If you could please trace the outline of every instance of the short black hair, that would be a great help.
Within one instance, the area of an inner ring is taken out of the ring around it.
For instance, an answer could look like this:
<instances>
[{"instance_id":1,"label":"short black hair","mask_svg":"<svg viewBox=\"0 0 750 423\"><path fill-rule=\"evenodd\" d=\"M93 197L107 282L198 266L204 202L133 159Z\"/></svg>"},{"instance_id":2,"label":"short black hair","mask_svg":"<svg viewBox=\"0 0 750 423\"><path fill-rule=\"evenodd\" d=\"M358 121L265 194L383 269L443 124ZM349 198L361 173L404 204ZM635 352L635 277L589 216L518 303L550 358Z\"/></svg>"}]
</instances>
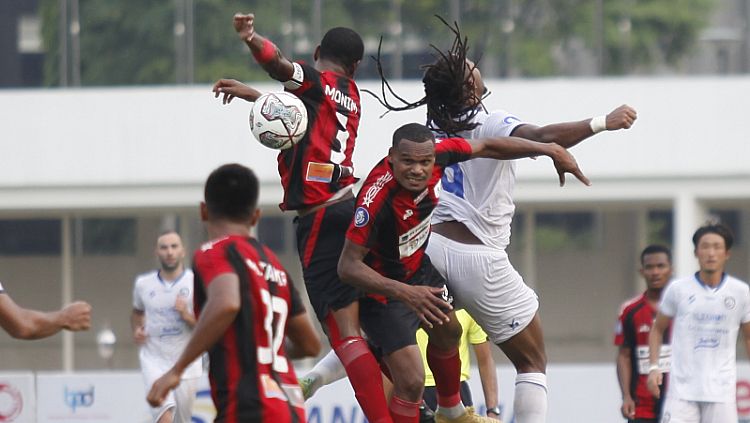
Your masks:
<instances>
[{"instance_id":1,"label":"short black hair","mask_svg":"<svg viewBox=\"0 0 750 423\"><path fill-rule=\"evenodd\" d=\"M730 250L734 241L734 236L729 227L721 223L713 223L709 222L697 229L692 238L692 241L696 249L701 238L708 233L713 233L721 236L724 240L726 250Z\"/></svg>"},{"instance_id":2,"label":"short black hair","mask_svg":"<svg viewBox=\"0 0 750 423\"><path fill-rule=\"evenodd\" d=\"M252 170L242 165L234 163L223 165L213 171L207 179L204 190L205 202L211 218L225 219L237 222L243 222L250 218L256 209L259 191L259 183L258 179Z\"/></svg>"},{"instance_id":3,"label":"short black hair","mask_svg":"<svg viewBox=\"0 0 750 423\"><path fill-rule=\"evenodd\" d=\"M392 142L392 147L396 148L403 139L418 143L429 141L434 141L435 139L433 132L424 125L417 123L408 123L400 127L394 132Z\"/></svg>"},{"instance_id":4,"label":"short black hair","mask_svg":"<svg viewBox=\"0 0 750 423\"><path fill-rule=\"evenodd\" d=\"M364 45L362 39L358 33L351 29L343 27L335 27L326 32L320 44L320 56L321 58L333 61L345 67L352 75L355 71L357 62L361 61L364 53Z\"/></svg>"},{"instance_id":5,"label":"short black hair","mask_svg":"<svg viewBox=\"0 0 750 423\"><path fill-rule=\"evenodd\" d=\"M670 248L663 245L656 244L652 244L644 248L640 255L641 264L643 264L645 256L653 254L663 253L666 255L669 262L672 263L672 254Z\"/></svg>"}]
</instances>

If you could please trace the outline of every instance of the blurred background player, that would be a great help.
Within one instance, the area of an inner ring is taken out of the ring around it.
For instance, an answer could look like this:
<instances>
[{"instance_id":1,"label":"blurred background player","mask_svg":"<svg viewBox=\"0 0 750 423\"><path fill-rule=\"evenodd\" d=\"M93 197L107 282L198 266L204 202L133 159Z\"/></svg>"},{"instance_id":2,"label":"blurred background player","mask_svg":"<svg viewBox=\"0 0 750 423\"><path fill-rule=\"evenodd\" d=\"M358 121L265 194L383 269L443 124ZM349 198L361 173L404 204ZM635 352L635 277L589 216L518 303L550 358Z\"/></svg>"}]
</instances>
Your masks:
<instances>
[{"instance_id":1,"label":"blurred background player","mask_svg":"<svg viewBox=\"0 0 750 423\"><path fill-rule=\"evenodd\" d=\"M462 332L459 347L459 355L461 362L461 384L460 393L463 404L468 407L475 406L468 382L470 377L471 355L469 349L470 344L476 357L486 408L486 416L500 420L500 411L498 400L498 386L495 362L492 355L487 335L482 329L466 311L462 309L456 311L455 315L461 326ZM426 354L428 341L428 334L421 327L417 332L417 343L421 353L425 370L425 386L423 397L427 406L434 411L437 407L437 395L434 377L429 367Z\"/></svg>"},{"instance_id":2,"label":"blurred background player","mask_svg":"<svg viewBox=\"0 0 750 423\"><path fill-rule=\"evenodd\" d=\"M547 400L546 357L541 322L538 313L539 303L536 293L528 287L509 261L506 250L510 240L511 222L515 209L512 192L515 181L515 161L479 159L456 164L447 168L442 181L443 193L433 216L432 237L426 251L437 269L446 279L458 307L465 308L512 362L517 371L513 410L517 423L540 423L546 421ZM467 58L468 47L457 26L449 26L455 36L452 47L446 51L436 49L437 60L427 66L423 79L425 95L421 100L398 107L387 104L384 91L382 104L390 110L405 110L427 105L427 125L440 136L460 136L466 138L514 136L545 143L553 142L568 148L601 131L630 128L636 118L635 110L624 104L606 115L580 121L552 124L541 127L527 123L503 110L488 112L482 104L482 98L488 94L477 66ZM388 86L381 70L384 89Z\"/></svg>"},{"instance_id":3,"label":"blurred background player","mask_svg":"<svg viewBox=\"0 0 750 423\"><path fill-rule=\"evenodd\" d=\"M16 304L0 283L0 326L11 336L18 339L31 340L49 337L63 330L78 331L88 330L91 325L91 307L87 302L77 301L72 303L59 310L47 312L22 307Z\"/></svg>"},{"instance_id":4,"label":"blurred background player","mask_svg":"<svg viewBox=\"0 0 750 423\"><path fill-rule=\"evenodd\" d=\"M438 410L436 414L436 422L471 422L484 420L464 408L460 398L460 361L458 351L461 329L450 306L451 298L443 279L435 270L424 252L430 233L430 219L440 194L440 179L446 166L477 157L501 159L546 155L552 157L561 181L567 171L585 183L589 184L570 152L555 144L542 144L518 138L487 138L472 140L449 138L436 142L434 134L424 125L411 123L402 126L394 132L388 155L372 169L358 195L357 208L348 230L338 269L342 281L355 286L370 294L360 301L360 319L370 341L381 350L394 386L389 406L394 422L414 421L418 417L424 384L424 372L415 333L421 324L430 335L426 356L436 380Z\"/></svg>"},{"instance_id":5,"label":"blurred background player","mask_svg":"<svg viewBox=\"0 0 750 423\"><path fill-rule=\"evenodd\" d=\"M649 365L648 388L657 397L661 397L662 369L659 355L665 333L672 323L672 355L668 387L661 421L672 423L722 423L738 421L736 393L737 376L736 361L736 346L739 329L743 334L746 352L750 357L750 289L746 283L726 273L725 266L729 259L734 237L729 228L722 224L709 223L697 229L692 238L699 267L695 274L672 281L663 292L658 311L649 339Z\"/></svg>"},{"instance_id":6,"label":"blurred background player","mask_svg":"<svg viewBox=\"0 0 750 423\"><path fill-rule=\"evenodd\" d=\"M256 61L272 78L282 82L285 88L303 101L308 111L309 122L306 134L295 146L279 152L278 168L284 190L284 199L280 206L282 210L297 211L296 228L297 248L309 299L333 349L344 365L358 402L370 423L389 422L388 408L384 398L379 366L360 333L358 298L361 294L355 288L340 282L336 269L348 225L354 212L354 197L352 190L354 182L352 158L361 114L359 91L353 79L365 49L359 34L350 29L339 27L327 31L314 53L314 66L286 59L272 42L255 31L253 14L234 16L234 29L250 49ZM258 92L234 80L219 80L214 86L214 93L221 93L224 104L236 96L251 101L258 97Z\"/></svg>"},{"instance_id":7,"label":"blurred background player","mask_svg":"<svg viewBox=\"0 0 750 423\"><path fill-rule=\"evenodd\" d=\"M193 260L195 275L195 302L198 320L188 344L172 368L154 383L147 398L152 407L161 406L169 391L177 386L185 369L205 351L209 351L212 398L217 411L216 422L304 422L304 401L284 342L285 334L296 347L289 349L302 356L313 356L319 354L320 342L288 275L272 251L250 236L251 229L258 221L260 214L257 205L259 182L252 170L237 164L227 164L213 171L205 183L205 202L201 203L201 212L210 240L196 252Z\"/></svg>"},{"instance_id":8,"label":"blurred background player","mask_svg":"<svg viewBox=\"0 0 750 423\"><path fill-rule=\"evenodd\" d=\"M648 391L647 382L648 376L649 336L657 311L662 292L672 277L672 266L671 251L667 247L659 245L649 245L640 254L641 265L640 272L646 283L646 289L644 293L624 303L621 308L616 330L614 344L619 347L616 362L617 374L622 397L621 414L631 423L657 423L661 413L663 398L657 399ZM669 342L669 330L665 331L660 357L660 364L664 372L668 372L670 355Z\"/></svg>"},{"instance_id":9,"label":"blurred background player","mask_svg":"<svg viewBox=\"0 0 750 423\"><path fill-rule=\"evenodd\" d=\"M184 267L185 250L180 235L174 231L170 230L162 233L157 239L155 252L161 268L139 275L135 280L133 294L133 310L131 314L131 325L134 340L139 346L139 359L146 389L150 388L154 381L172 367L190 338L195 321L193 310L193 296L194 280L192 271ZM199 378L202 373L202 362L199 358L188 366L182 375L182 379L178 387L170 393L160 407L150 409L155 423L190 423Z\"/></svg>"}]
</instances>

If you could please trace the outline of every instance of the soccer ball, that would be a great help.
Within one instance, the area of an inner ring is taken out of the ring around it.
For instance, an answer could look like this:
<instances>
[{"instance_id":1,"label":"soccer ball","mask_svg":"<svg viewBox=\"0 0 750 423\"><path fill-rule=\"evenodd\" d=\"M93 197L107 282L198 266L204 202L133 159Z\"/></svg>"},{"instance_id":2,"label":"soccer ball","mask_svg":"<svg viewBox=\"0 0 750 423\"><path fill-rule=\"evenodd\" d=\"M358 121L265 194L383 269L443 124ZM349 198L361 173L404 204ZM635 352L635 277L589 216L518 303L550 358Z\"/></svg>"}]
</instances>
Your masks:
<instances>
[{"instance_id":1,"label":"soccer ball","mask_svg":"<svg viewBox=\"0 0 750 423\"><path fill-rule=\"evenodd\" d=\"M288 92L274 92L261 95L254 103L249 116L249 122L252 133L259 142L265 146L273 149L284 150L293 146L305 135L308 121L307 111L303 103L299 98Z\"/></svg>"}]
</instances>

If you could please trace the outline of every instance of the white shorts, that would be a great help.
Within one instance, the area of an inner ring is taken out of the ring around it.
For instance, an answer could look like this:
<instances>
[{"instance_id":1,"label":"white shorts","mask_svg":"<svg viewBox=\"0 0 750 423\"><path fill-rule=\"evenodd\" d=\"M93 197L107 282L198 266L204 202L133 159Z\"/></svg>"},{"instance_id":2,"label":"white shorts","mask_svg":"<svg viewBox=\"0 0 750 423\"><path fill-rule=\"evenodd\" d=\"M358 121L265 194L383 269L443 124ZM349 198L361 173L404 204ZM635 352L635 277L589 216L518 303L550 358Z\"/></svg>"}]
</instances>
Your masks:
<instances>
[{"instance_id":1,"label":"white shorts","mask_svg":"<svg viewBox=\"0 0 750 423\"><path fill-rule=\"evenodd\" d=\"M539 307L538 297L534 291L525 284L521 276L512 266L505 251L483 245L467 244L456 242L436 233L431 233L426 251L434 266L445 278L456 303L456 308L464 308L487 333L491 341L496 344L504 342L524 329L531 322Z\"/></svg>"},{"instance_id":2,"label":"white shorts","mask_svg":"<svg viewBox=\"0 0 750 423\"><path fill-rule=\"evenodd\" d=\"M660 423L717 423L738 422L737 404L734 401L722 402L708 402L688 401L671 397L667 394Z\"/></svg>"},{"instance_id":3,"label":"white shorts","mask_svg":"<svg viewBox=\"0 0 750 423\"><path fill-rule=\"evenodd\" d=\"M160 407L150 407L150 409L154 422L158 422L159 418L169 409L173 409L173 423L191 423L192 419L192 411L196 396L199 378L184 378L176 388L169 392L165 400ZM162 376L162 372L150 371L155 369L150 369L142 368L147 393L149 392L155 380Z\"/></svg>"}]
</instances>

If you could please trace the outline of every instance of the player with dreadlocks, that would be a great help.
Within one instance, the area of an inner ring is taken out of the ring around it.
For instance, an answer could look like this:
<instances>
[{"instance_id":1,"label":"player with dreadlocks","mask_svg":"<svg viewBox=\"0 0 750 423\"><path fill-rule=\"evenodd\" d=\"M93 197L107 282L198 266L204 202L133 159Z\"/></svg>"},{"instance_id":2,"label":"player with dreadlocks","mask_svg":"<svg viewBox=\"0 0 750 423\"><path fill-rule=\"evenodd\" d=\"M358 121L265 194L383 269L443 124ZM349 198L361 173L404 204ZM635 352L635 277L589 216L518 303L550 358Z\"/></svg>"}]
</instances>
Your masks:
<instances>
[{"instance_id":1,"label":"player with dreadlocks","mask_svg":"<svg viewBox=\"0 0 750 423\"><path fill-rule=\"evenodd\" d=\"M513 363L517 371L513 409L517 423L537 423L545 421L547 408L546 355L538 310L539 304L536 293L528 287L509 261L506 250L510 240L511 222L515 208L512 197L516 163L512 160L502 161L483 159L473 159L447 168L442 180L443 193L432 217L432 236L426 250L435 266L446 279L455 299L457 308L465 308ZM526 122L503 110L487 111L481 102L487 93L479 68L467 56L467 38L463 37L457 24L450 25L440 18L455 36L451 49L444 51L432 46L437 53L435 62L426 66L423 79L425 96L417 102L409 103L394 93L383 74L378 56L378 67L382 81L382 103L389 111L407 110L426 105L428 126L440 136L458 136L469 139L497 136L515 136L542 142L556 142L567 149L601 131L630 128L638 116L633 108L623 105L605 115L579 121L537 126ZM392 106L385 98L386 88L402 105Z\"/></svg>"}]
</instances>

